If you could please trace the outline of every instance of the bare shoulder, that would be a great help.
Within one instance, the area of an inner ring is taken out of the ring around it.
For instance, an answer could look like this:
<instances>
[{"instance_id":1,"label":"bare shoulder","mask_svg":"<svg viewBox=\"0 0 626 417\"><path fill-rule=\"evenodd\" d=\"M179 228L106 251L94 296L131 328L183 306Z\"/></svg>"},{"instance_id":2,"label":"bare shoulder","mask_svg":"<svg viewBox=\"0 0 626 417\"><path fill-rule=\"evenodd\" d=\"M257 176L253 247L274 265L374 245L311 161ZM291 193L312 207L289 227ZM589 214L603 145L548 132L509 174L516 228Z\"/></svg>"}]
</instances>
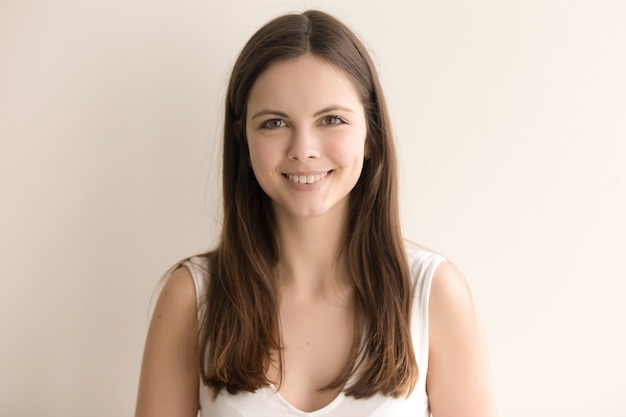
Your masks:
<instances>
[{"instance_id":1,"label":"bare shoulder","mask_svg":"<svg viewBox=\"0 0 626 417\"><path fill-rule=\"evenodd\" d=\"M433 277L431 289L429 311L429 340L430 348L427 387L433 417L462 416L496 416L496 411L492 380L485 340L480 325L469 286L460 271L451 262L443 262L437 269Z\"/></svg>"},{"instance_id":2,"label":"bare shoulder","mask_svg":"<svg viewBox=\"0 0 626 417\"><path fill-rule=\"evenodd\" d=\"M442 326L458 325L467 322L475 321L476 318L473 300L470 289L465 279L457 267L448 261L444 261L437 268L434 274L431 286L429 313L431 322L436 325L433 330L437 330Z\"/></svg>"},{"instance_id":3,"label":"bare shoulder","mask_svg":"<svg viewBox=\"0 0 626 417\"><path fill-rule=\"evenodd\" d=\"M167 278L160 292L154 309L150 326L149 332L161 331L167 333L176 332L181 329L185 329L189 332L197 328L197 318L196 295L195 288L190 271L185 267L179 267L172 272Z\"/></svg>"},{"instance_id":4,"label":"bare shoulder","mask_svg":"<svg viewBox=\"0 0 626 417\"><path fill-rule=\"evenodd\" d=\"M160 293L155 309L155 313L168 313L172 315L186 311L188 315L189 310L196 310L196 291L190 271L185 267L181 266L174 270L166 280L164 285Z\"/></svg>"},{"instance_id":5,"label":"bare shoulder","mask_svg":"<svg viewBox=\"0 0 626 417\"><path fill-rule=\"evenodd\" d=\"M198 329L195 288L189 269L182 267L172 272L164 284L157 301L147 335L142 364L136 412L136 416L196 416L198 405L198 349L197 345Z\"/></svg>"}]
</instances>

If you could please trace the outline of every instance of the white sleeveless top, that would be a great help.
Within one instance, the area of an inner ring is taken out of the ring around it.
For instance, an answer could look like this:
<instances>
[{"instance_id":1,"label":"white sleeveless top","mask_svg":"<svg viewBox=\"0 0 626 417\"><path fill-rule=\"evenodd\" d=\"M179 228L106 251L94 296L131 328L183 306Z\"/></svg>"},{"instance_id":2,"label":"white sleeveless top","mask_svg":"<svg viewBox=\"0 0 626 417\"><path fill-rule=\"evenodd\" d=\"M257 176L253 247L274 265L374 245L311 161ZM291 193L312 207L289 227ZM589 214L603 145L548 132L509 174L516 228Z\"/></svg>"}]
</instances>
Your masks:
<instances>
[{"instance_id":1,"label":"white sleeveless top","mask_svg":"<svg viewBox=\"0 0 626 417\"><path fill-rule=\"evenodd\" d=\"M411 322L412 340L418 367L418 381L410 397L393 398L377 394L369 398L357 399L340 393L331 403L316 411L304 412L291 405L272 387L259 388L254 393L244 392L233 395L223 389L214 400L210 389L201 383L199 397L200 406L198 417L288 417L305 416L316 417L320 416L329 417L430 417L428 398L425 388L428 363L428 309L431 283L433 275L437 267L445 258L420 247L412 245L407 247L407 255L413 282L413 302ZM197 297L197 305L201 305L200 298L204 292L208 278L206 258L195 257L182 264L188 268L193 278Z\"/></svg>"}]
</instances>

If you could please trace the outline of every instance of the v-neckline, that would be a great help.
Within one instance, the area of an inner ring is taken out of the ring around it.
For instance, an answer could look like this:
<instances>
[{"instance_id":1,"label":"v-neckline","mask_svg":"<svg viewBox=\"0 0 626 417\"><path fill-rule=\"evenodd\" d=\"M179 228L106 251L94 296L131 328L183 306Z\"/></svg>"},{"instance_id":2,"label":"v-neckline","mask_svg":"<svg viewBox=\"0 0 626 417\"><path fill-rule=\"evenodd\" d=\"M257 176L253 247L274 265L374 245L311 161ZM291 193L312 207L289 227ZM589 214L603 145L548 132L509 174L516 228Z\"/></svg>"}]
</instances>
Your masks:
<instances>
[{"instance_id":1,"label":"v-neckline","mask_svg":"<svg viewBox=\"0 0 626 417\"><path fill-rule=\"evenodd\" d=\"M337 406L342 400L345 396L342 390L333 400L321 408L310 412L304 411L294 406L282 396L280 392L276 388L273 384L270 384L269 388L280 403L284 405L286 408L295 413L299 416L307 416L311 417L320 416L325 414L329 412Z\"/></svg>"}]
</instances>

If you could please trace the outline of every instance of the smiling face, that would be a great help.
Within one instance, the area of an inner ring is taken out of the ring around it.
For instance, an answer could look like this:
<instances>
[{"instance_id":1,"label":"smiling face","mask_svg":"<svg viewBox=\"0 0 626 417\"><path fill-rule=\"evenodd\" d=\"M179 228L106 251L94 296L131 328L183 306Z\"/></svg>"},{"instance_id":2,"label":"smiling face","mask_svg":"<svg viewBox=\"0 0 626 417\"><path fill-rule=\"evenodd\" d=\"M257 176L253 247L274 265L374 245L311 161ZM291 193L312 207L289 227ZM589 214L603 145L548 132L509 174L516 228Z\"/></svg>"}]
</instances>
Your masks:
<instances>
[{"instance_id":1,"label":"smiling face","mask_svg":"<svg viewBox=\"0 0 626 417\"><path fill-rule=\"evenodd\" d=\"M246 119L246 133L251 164L256 178L261 187L272 200L277 215L290 215L298 217L318 216L331 212L345 213L348 209L348 197L361 175L365 154L367 128L364 108L359 94L354 84L347 74L337 67L313 55L306 56L273 64L261 74L252 87L247 104Z\"/></svg>"}]
</instances>

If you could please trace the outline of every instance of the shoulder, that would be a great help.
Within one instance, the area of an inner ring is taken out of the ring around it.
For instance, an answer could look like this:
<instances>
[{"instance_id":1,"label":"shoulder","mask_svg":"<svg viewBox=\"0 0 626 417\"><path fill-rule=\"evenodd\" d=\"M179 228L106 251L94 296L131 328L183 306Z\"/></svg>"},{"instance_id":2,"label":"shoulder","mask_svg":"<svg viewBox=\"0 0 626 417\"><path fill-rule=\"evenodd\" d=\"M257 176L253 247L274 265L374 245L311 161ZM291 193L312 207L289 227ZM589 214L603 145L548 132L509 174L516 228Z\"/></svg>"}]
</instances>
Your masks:
<instances>
[{"instance_id":1,"label":"shoulder","mask_svg":"<svg viewBox=\"0 0 626 417\"><path fill-rule=\"evenodd\" d=\"M485 341L482 333L469 286L461 273L452 263L445 261L437 267L432 280L429 309L429 341L430 349L427 384L433 414L444 416L464 415L469 416L495 416L495 406L491 376Z\"/></svg>"},{"instance_id":2,"label":"shoulder","mask_svg":"<svg viewBox=\"0 0 626 417\"><path fill-rule=\"evenodd\" d=\"M472 345L479 336L478 330L479 326L471 291L465 279L456 266L446 260L438 266L433 276L431 287L429 310L429 336L431 348L431 355L442 354L459 346Z\"/></svg>"},{"instance_id":3,"label":"shoulder","mask_svg":"<svg viewBox=\"0 0 626 417\"><path fill-rule=\"evenodd\" d=\"M189 269L185 267L178 267L168 275L162 288L157 301L147 335L140 377L136 416L196 415L198 403L197 338L196 292L194 283Z\"/></svg>"},{"instance_id":4,"label":"shoulder","mask_svg":"<svg viewBox=\"0 0 626 417\"><path fill-rule=\"evenodd\" d=\"M405 248L408 262L412 277L417 286L425 286L428 298L429 309L441 308L444 312L451 313L447 307L454 308L459 301L464 301L467 308L468 301L471 305L471 294L468 286L464 278L458 269L443 256L433 250L413 242L405 240Z\"/></svg>"},{"instance_id":5,"label":"shoulder","mask_svg":"<svg viewBox=\"0 0 626 417\"><path fill-rule=\"evenodd\" d=\"M192 275L187 267L179 266L168 275L161 290L153 312L148 334L148 342L157 340L154 346L163 347L169 345L164 343L166 339L170 342L176 340L182 344L192 345L190 335L196 332L197 325L196 312L197 308L196 291Z\"/></svg>"},{"instance_id":6,"label":"shoulder","mask_svg":"<svg viewBox=\"0 0 626 417\"><path fill-rule=\"evenodd\" d=\"M155 309L154 316L158 313L183 311L193 307L195 310L196 300L196 288L192 274L189 268L185 266L179 266L166 277L163 287L160 292L158 300Z\"/></svg>"},{"instance_id":7,"label":"shoulder","mask_svg":"<svg viewBox=\"0 0 626 417\"><path fill-rule=\"evenodd\" d=\"M470 313L473 318L474 307L470 289L465 279L457 267L447 260L440 263L434 272L431 287L431 312L431 317L435 319L440 318L450 318L456 315L466 316L466 313ZM436 316L432 316L433 312Z\"/></svg>"}]
</instances>

